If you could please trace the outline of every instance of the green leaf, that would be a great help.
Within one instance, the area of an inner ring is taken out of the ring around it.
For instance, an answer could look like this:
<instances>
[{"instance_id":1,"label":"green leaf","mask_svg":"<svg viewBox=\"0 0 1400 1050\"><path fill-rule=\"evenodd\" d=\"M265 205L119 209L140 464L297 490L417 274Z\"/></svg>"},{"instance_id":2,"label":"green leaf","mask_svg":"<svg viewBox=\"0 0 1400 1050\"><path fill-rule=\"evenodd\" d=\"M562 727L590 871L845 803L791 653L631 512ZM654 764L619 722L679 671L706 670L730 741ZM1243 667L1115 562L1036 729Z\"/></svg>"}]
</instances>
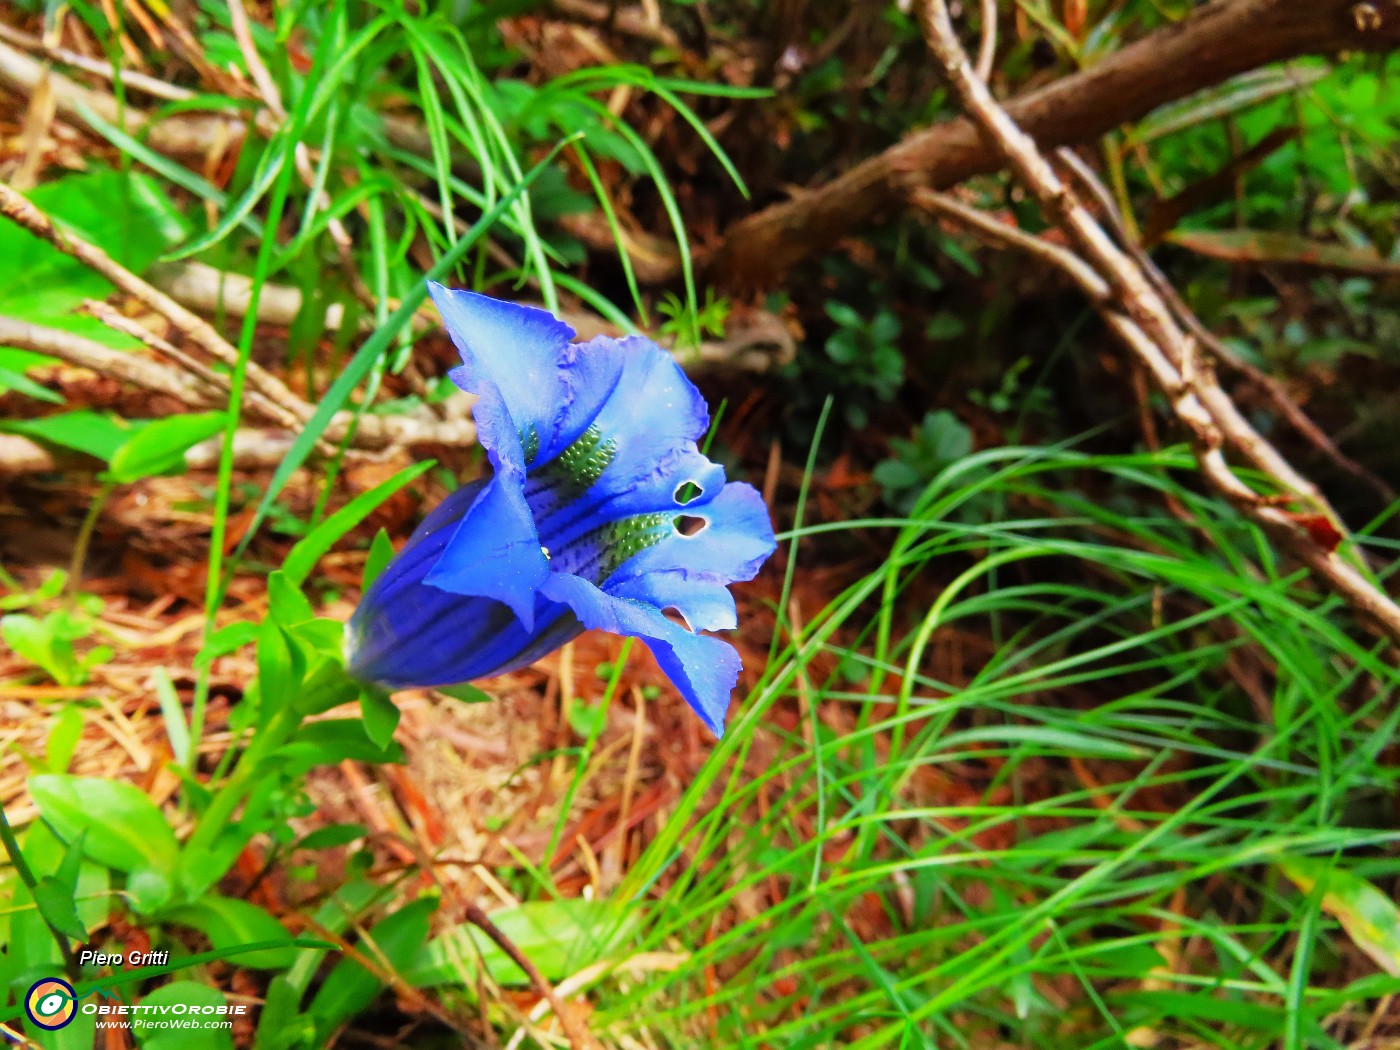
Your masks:
<instances>
[{"instance_id":1,"label":"green leaf","mask_svg":"<svg viewBox=\"0 0 1400 1050\"><path fill-rule=\"evenodd\" d=\"M316 1020L322 1041L351 1017L364 1010L366 1006L384 987L380 979L350 958L344 958L335 965L311 1002L309 1012ZM407 967L427 940L430 920L438 905L437 898L425 897L409 904L374 925L367 934L374 948L361 944L358 949L366 956L401 971Z\"/></svg>"},{"instance_id":2,"label":"green leaf","mask_svg":"<svg viewBox=\"0 0 1400 1050\"><path fill-rule=\"evenodd\" d=\"M142 273L167 247L184 238L188 228L175 201L156 179L143 173L100 169L56 179L34 189L28 197L60 226L75 231L134 273ZM85 298L104 299L113 291L113 285L84 265L12 223L0 224L0 286L5 289L5 313L20 319L85 335L108 345L132 346L136 341L117 334L92 317L72 313Z\"/></svg>"},{"instance_id":3,"label":"green leaf","mask_svg":"<svg viewBox=\"0 0 1400 1050\"><path fill-rule=\"evenodd\" d=\"M0 637L18 655L46 671L60 685L79 685L84 676L70 642L55 630L55 621L52 615L41 620L24 613L12 613L0 619Z\"/></svg>"},{"instance_id":4,"label":"green leaf","mask_svg":"<svg viewBox=\"0 0 1400 1050\"><path fill-rule=\"evenodd\" d=\"M284 570L277 570L270 575L268 588L269 610L280 625L286 628L292 628L315 619L315 613L309 601L301 590L298 583L290 578Z\"/></svg>"},{"instance_id":5,"label":"green leaf","mask_svg":"<svg viewBox=\"0 0 1400 1050\"><path fill-rule=\"evenodd\" d=\"M405 758L401 746L391 740L387 746L380 746L369 738L362 720L333 718L307 723L299 728L293 740L274 753L278 755L303 755L309 767L315 765L330 765L349 759L373 764L402 763Z\"/></svg>"},{"instance_id":6,"label":"green leaf","mask_svg":"<svg viewBox=\"0 0 1400 1050\"><path fill-rule=\"evenodd\" d=\"M633 936L637 923L636 914L625 915L611 902L572 898L532 902L491 912L490 919L550 981L559 980L613 954ZM529 985L529 978L500 948L476 926L466 923L448 930L421 947L404 976L417 988L454 984L470 987L474 984L476 963L479 958L494 981L507 986Z\"/></svg>"},{"instance_id":7,"label":"green leaf","mask_svg":"<svg viewBox=\"0 0 1400 1050\"><path fill-rule=\"evenodd\" d=\"M462 702L471 703L483 703L495 701L494 697L477 687L467 683L463 683L450 686L436 687L437 692Z\"/></svg>"},{"instance_id":8,"label":"green leaf","mask_svg":"<svg viewBox=\"0 0 1400 1050\"><path fill-rule=\"evenodd\" d=\"M131 425L114 417L83 410L30 420L10 419L0 420L0 430L24 435L49 444L82 452L107 462L134 433Z\"/></svg>"},{"instance_id":9,"label":"green leaf","mask_svg":"<svg viewBox=\"0 0 1400 1050\"><path fill-rule=\"evenodd\" d=\"M1338 920L1354 944L1391 976L1400 976L1400 910L1392 899L1367 880L1334 866L1330 862L1306 857L1291 857L1278 860L1279 870L1304 893L1311 894L1318 885L1322 886L1321 908Z\"/></svg>"},{"instance_id":10,"label":"green leaf","mask_svg":"<svg viewBox=\"0 0 1400 1050\"><path fill-rule=\"evenodd\" d=\"M149 1023L158 1018L159 1009L147 1012L153 1016L139 1015L133 1019L131 1026L133 1033L139 1035L141 1050L184 1050L195 1045L200 1050L232 1050L234 1045L231 1030L222 1027L199 1030L197 1034L187 1029L154 1027ZM179 1008L182 1003L192 1008L219 1008L228 1005L227 997L215 988L191 980L177 980L164 985L141 998L141 1003L146 1006ZM234 965L242 965L255 952L249 956L234 956Z\"/></svg>"},{"instance_id":11,"label":"green leaf","mask_svg":"<svg viewBox=\"0 0 1400 1050\"><path fill-rule=\"evenodd\" d=\"M272 941L287 941L288 947L261 950L238 955L238 965L262 969L281 969L290 965L296 953L290 944L292 938L281 923L263 909L247 901L215 895L207 895L193 903L167 911L161 916L167 921L199 930L207 936L213 948L217 950Z\"/></svg>"},{"instance_id":12,"label":"green leaf","mask_svg":"<svg viewBox=\"0 0 1400 1050\"><path fill-rule=\"evenodd\" d=\"M381 528L376 534L371 544L364 568L362 580L362 590L367 593L394 556L393 546L386 530Z\"/></svg>"},{"instance_id":13,"label":"green leaf","mask_svg":"<svg viewBox=\"0 0 1400 1050\"><path fill-rule=\"evenodd\" d=\"M49 773L64 773L71 762L82 735L85 720L82 708L76 705L70 705L63 708L56 716L46 741L45 754Z\"/></svg>"},{"instance_id":14,"label":"green leaf","mask_svg":"<svg viewBox=\"0 0 1400 1050\"><path fill-rule=\"evenodd\" d=\"M66 842L73 842L86 833L83 849L87 857L120 871L131 872L144 867L167 876L174 871L179 851L175 837L160 809L139 789L125 782L61 774L47 774L30 777L29 784L31 796L43 817Z\"/></svg>"},{"instance_id":15,"label":"green leaf","mask_svg":"<svg viewBox=\"0 0 1400 1050\"><path fill-rule=\"evenodd\" d=\"M40 384L24 373L28 368L53 362L57 359L28 351L0 348L0 393L11 390L42 401L55 404L65 404L63 396Z\"/></svg>"},{"instance_id":16,"label":"green leaf","mask_svg":"<svg viewBox=\"0 0 1400 1050\"><path fill-rule=\"evenodd\" d=\"M284 631L274 619L268 619L262 626L257 647L258 681L261 703L259 714L260 721L265 723L272 715L295 702L302 682L302 668L298 667L297 655L289 643Z\"/></svg>"},{"instance_id":17,"label":"green leaf","mask_svg":"<svg viewBox=\"0 0 1400 1050\"><path fill-rule=\"evenodd\" d=\"M148 477L181 472L185 469L184 455L191 447L221 431L226 417L221 413L202 413L177 416L148 423L119 447L111 457L108 474L111 480L120 483L129 483Z\"/></svg>"},{"instance_id":18,"label":"green leaf","mask_svg":"<svg viewBox=\"0 0 1400 1050\"><path fill-rule=\"evenodd\" d=\"M60 932L78 942L86 941L87 929L76 911L73 888L65 885L54 876L43 876L34 887L34 900L40 912L48 923Z\"/></svg>"},{"instance_id":19,"label":"green leaf","mask_svg":"<svg viewBox=\"0 0 1400 1050\"><path fill-rule=\"evenodd\" d=\"M362 715L365 731L370 740L380 747L386 747L390 742L399 720L400 712L386 691L369 686L361 688L360 699Z\"/></svg>"},{"instance_id":20,"label":"green leaf","mask_svg":"<svg viewBox=\"0 0 1400 1050\"><path fill-rule=\"evenodd\" d=\"M163 668L156 668L152 677L154 687L175 761L183 766L188 765L191 744L189 727L185 717L185 712L167 671Z\"/></svg>"},{"instance_id":21,"label":"green leaf","mask_svg":"<svg viewBox=\"0 0 1400 1050\"><path fill-rule=\"evenodd\" d=\"M289 581L299 586L304 582L320 558L329 551L334 544L401 489L433 467L437 461L427 460L406 468L370 490L361 494L330 516L293 547L284 562L282 569Z\"/></svg>"},{"instance_id":22,"label":"green leaf","mask_svg":"<svg viewBox=\"0 0 1400 1050\"><path fill-rule=\"evenodd\" d=\"M257 640L260 628L258 624L247 621L239 621L218 629L211 634L195 659L195 669L203 669L215 660Z\"/></svg>"},{"instance_id":23,"label":"green leaf","mask_svg":"<svg viewBox=\"0 0 1400 1050\"><path fill-rule=\"evenodd\" d=\"M294 848L314 850L343 846L366 836L369 832L364 825L353 823L325 825L309 833L296 843Z\"/></svg>"},{"instance_id":24,"label":"green leaf","mask_svg":"<svg viewBox=\"0 0 1400 1050\"><path fill-rule=\"evenodd\" d=\"M300 1012L300 991L284 973L272 978L266 991L253 1046L255 1050L285 1050L292 1047L305 1047L314 1045L316 1032L314 1022Z\"/></svg>"}]
</instances>

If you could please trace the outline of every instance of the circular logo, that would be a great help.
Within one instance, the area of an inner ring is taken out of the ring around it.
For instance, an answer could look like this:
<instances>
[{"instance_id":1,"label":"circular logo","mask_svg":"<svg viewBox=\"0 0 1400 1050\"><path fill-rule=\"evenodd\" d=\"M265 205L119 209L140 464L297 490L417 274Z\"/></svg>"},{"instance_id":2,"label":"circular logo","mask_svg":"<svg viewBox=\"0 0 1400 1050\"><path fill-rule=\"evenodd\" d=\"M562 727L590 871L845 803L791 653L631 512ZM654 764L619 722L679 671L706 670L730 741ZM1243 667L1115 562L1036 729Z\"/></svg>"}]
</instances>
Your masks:
<instances>
[{"instance_id":1,"label":"circular logo","mask_svg":"<svg viewBox=\"0 0 1400 1050\"><path fill-rule=\"evenodd\" d=\"M75 1002L76 996L73 987L64 980L56 978L46 978L33 983L24 1000L25 1010L29 1020L39 1028L51 1031L65 1028L73 1019L76 1012Z\"/></svg>"}]
</instances>

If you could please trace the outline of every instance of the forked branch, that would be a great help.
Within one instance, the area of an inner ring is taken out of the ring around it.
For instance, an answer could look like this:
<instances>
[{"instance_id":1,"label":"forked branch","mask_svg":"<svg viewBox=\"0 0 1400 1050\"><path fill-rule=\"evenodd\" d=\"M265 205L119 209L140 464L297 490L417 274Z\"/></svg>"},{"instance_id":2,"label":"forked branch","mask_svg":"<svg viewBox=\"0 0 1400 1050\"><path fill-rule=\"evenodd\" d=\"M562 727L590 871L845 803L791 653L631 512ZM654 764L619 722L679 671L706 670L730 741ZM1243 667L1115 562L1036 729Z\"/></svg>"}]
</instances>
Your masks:
<instances>
[{"instance_id":1,"label":"forked branch","mask_svg":"<svg viewBox=\"0 0 1400 1050\"><path fill-rule=\"evenodd\" d=\"M1375 629L1400 644L1400 607L1361 568L1340 520L1317 489L1254 429L1218 384L1211 365L1143 267L1102 228L1058 174L1034 142L996 100L984 80L977 76L952 26L945 0L922 0L922 22L926 41L945 71L954 92L979 132L1065 235L1071 248L1064 249L990 219L927 190L915 196L924 206L960 221L989 238L1031 252L1067 273L1085 292L1102 318L1165 396L1174 417L1185 428L1206 481L1244 516L1260 525L1283 547L1308 566ZM1244 483L1229 465L1228 452L1270 480L1278 493L1259 493Z\"/></svg>"}]
</instances>

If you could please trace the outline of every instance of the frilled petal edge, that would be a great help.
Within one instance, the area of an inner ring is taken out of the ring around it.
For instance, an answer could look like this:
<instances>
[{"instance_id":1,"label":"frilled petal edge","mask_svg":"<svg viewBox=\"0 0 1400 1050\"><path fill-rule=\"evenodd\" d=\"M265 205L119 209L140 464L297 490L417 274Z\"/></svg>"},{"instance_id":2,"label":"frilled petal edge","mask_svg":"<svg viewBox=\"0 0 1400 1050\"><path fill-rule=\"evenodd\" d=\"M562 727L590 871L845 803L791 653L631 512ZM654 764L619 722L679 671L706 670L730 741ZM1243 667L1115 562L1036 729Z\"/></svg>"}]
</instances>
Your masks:
<instances>
[{"instance_id":1,"label":"frilled petal edge","mask_svg":"<svg viewBox=\"0 0 1400 1050\"><path fill-rule=\"evenodd\" d=\"M602 586L611 595L643 601L660 609L676 608L693 630L722 630L736 627L735 603L726 585L752 579L776 547L768 510L760 495L750 484L729 482L713 499L698 505L686 504L678 518L697 529L687 533L679 530L627 559Z\"/></svg>"},{"instance_id":2,"label":"frilled petal edge","mask_svg":"<svg viewBox=\"0 0 1400 1050\"><path fill-rule=\"evenodd\" d=\"M585 348L571 343L575 331L544 310L498 300L478 293L450 289L433 282L428 290L464 363L450 374L456 384L479 399L473 413L481 443L499 471L521 475L532 461L547 462L568 446L588 427L616 386L624 365L621 347L599 342Z\"/></svg>"},{"instance_id":3,"label":"frilled petal edge","mask_svg":"<svg viewBox=\"0 0 1400 1050\"><path fill-rule=\"evenodd\" d=\"M584 627L640 638L648 645L665 675L678 687L686 700L716 736L722 736L730 698L742 667L736 649L717 638L696 634L667 619L660 610L640 601L610 596L582 577L564 573L554 573L546 584L543 593L550 599L570 607Z\"/></svg>"}]
</instances>

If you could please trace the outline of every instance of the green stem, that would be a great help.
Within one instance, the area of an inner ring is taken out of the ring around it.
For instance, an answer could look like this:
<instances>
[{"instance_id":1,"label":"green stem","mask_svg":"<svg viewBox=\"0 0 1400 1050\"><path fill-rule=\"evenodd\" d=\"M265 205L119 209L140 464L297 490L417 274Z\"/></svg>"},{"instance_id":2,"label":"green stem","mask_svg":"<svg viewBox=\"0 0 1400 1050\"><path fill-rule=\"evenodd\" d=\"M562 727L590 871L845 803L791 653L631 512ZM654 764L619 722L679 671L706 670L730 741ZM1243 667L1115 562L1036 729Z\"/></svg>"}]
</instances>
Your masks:
<instances>
[{"instance_id":1,"label":"green stem","mask_svg":"<svg viewBox=\"0 0 1400 1050\"><path fill-rule=\"evenodd\" d=\"M67 594L70 602L77 593L91 540L102 511L114 487L113 482L105 481L89 508L80 528L71 557L67 587Z\"/></svg>"},{"instance_id":2,"label":"green stem","mask_svg":"<svg viewBox=\"0 0 1400 1050\"><path fill-rule=\"evenodd\" d=\"M19 877L29 890L37 909L38 903L37 888L38 882L20 848L3 807L0 805L0 841ZM68 938L49 921L40 907L39 914L55 940L63 957L65 968L71 980L76 980L80 974L76 960L68 943Z\"/></svg>"},{"instance_id":3,"label":"green stem","mask_svg":"<svg viewBox=\"0 0 1400 1050\"><path fill-rule=\"evenodd\" d=\"M200 817L197 827L185 844L185 851L190 852L209 848L218 833L223 830L246 795L246 790L258 767L269 754L286 741L300 724L301 716L290 704L277 712L267 724L257 731L248 747L241 755L228 778L215 794L208 807Z\"/></svg>"}]
</instances>

